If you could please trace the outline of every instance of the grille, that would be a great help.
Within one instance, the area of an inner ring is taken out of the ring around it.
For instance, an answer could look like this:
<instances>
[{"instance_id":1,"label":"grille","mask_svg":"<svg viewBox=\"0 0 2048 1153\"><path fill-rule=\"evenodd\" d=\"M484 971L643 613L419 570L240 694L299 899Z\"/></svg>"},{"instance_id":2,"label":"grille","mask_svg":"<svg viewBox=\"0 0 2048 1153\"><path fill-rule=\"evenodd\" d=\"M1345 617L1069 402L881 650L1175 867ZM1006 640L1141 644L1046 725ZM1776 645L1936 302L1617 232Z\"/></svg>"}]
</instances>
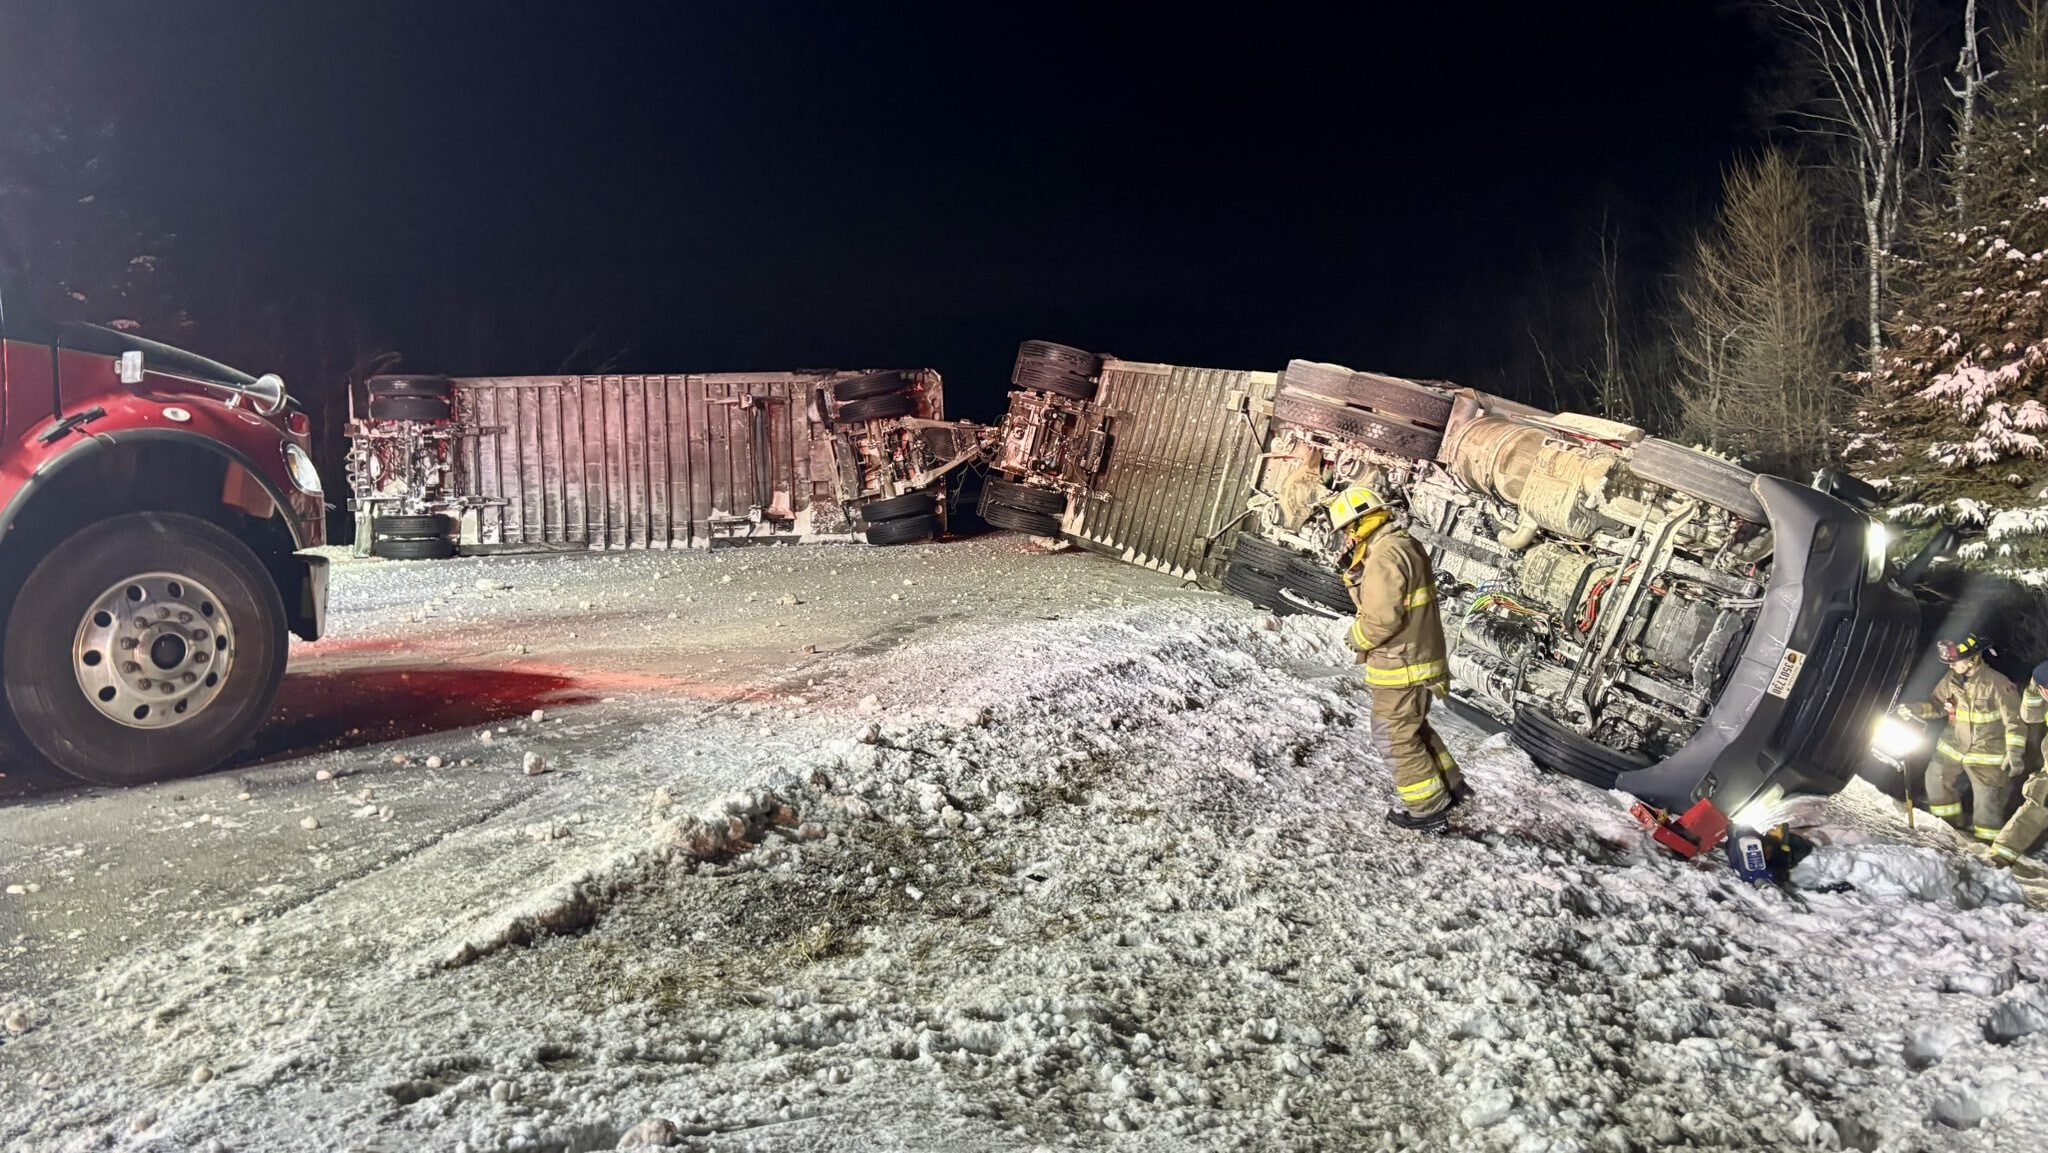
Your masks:
<instances>
[{"instance_id":1,"label":"grille","mask_svg":"<svg viewBox=\"0 0 2048 1153\"><path fill-rule=\"evenodd\" d=\"M1844 616L1835 617L1825 624L1821 643L1796 689L1794 706L1781 721L1774 741L1793 758L1836 778L1851 776L1867 751L1870 733L1895 688L1899 673L1909 658L1916 631L1911 621Z\"/></svg>"}]
</instances>

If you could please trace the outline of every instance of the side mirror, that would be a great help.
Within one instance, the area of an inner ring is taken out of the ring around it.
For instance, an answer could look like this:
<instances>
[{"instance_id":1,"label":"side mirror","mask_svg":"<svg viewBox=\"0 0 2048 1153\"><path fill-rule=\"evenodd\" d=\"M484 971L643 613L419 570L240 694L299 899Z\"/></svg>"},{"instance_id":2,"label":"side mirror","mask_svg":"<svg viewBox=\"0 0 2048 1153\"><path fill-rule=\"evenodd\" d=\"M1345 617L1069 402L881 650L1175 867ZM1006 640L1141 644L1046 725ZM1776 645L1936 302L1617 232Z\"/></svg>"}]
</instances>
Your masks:
<instances>
[{"instance_id":1,"label":"side mirror","mask_svg":"<svg viewBox=\"0 0 2048 1153\"><path fill-rule=\"evenodd\" d=\"M134 385L142 383L145 375L143 353L137 349L120 353L118 360L118 378L121 384Z\"/></svg>"},{"instance_id":2,"label":"side mirror","mask_svg":"<svg viewBox=\"0 0 2048 1153\"><path fill-rule=\"evenodd\" d=\"M1819 471L1815 478L1814 487L1867 514L1874 514L1883 500L1882 493L1873 486L1859 478L1834 468L1830 468Z\"/></svg>"},{"instance_id":3,"label":"side mirror","mask_svg":"<svg viewBox=\"0 0 2048 1153\"><path fill-rule=\"evenodd\" d=\"M1936 562L1952 555L1960 541L1960 535L1953 526L1942 524L1931 539L1899 571L1898 578L1901 584L1911 586L1923 580Z\"/></svg>"}]
</instances>

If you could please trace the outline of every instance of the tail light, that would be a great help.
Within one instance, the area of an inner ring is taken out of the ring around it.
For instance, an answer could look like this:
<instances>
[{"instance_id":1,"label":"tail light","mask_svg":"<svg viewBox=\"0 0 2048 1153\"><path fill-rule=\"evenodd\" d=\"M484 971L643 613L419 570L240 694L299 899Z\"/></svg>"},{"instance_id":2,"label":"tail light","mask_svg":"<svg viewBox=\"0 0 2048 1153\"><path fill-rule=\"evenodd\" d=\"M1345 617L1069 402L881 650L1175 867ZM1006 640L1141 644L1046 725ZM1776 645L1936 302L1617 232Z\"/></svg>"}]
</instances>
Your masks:
<instances>
[{"instance_id":1,"label":"tail light","mask_svg":"<svg viewBox=\"0 0 2048 1153\"><path fill-rule=\"evenodd\" d=\"M293 411L286 419L286 427L288 432L295 437L309 437L311 429L310 421L307 415L302 411Z\"/></svg>"}]
</instances>

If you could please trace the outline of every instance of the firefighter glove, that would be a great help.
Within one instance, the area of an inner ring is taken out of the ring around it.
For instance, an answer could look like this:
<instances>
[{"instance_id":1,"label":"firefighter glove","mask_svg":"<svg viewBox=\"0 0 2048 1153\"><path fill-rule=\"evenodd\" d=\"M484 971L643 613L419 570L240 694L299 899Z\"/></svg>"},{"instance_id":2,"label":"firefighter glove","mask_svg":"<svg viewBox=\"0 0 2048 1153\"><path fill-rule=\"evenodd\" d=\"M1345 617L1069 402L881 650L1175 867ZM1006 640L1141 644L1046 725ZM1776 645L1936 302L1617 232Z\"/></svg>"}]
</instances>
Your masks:
<instances>
[{"instance_id":1,"label":"firefighter glove","mask_svg":"<svg viewBox=\"0 0 2048 1153\"><path fill-rule=\"evenodd\" d=\"M2013 748L2007 753L2004 766L2008 781L2018 781L2026 775L2025 753L2023 748Z\"/></svg>"}]
</instances>

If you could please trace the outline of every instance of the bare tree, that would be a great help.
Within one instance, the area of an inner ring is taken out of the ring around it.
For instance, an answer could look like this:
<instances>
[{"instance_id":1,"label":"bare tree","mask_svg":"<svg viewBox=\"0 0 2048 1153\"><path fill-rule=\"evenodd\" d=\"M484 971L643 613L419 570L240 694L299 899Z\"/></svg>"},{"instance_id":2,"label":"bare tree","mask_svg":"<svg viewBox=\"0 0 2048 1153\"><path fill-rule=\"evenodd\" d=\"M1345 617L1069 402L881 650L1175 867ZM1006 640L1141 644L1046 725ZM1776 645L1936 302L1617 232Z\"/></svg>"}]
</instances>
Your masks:
<instances>
[{"instance_id":1,"label":"bare tree","mask_svg":"<svg viewBox=\"0 0 2048 1153\"><path fill-rule=\"evenodd\" d=\"M1862 221L1865 271L1867 350L1872 357L1882 347L1887 268L1900 223L1906 177L1923 159L1906 155L1918 143L1919 100L1915 79L1918 49L1913 26L1913 0L1765 0L1765 5L1793 35L1820 84L1822 98L1795 113L1806 130L1833 140L1847 155L1846 168L1855 178Z\"/></svg>"},{"instance_id":2,"label":"bare tree","mask_svg":"<svg viewBox=\"0 0 2048 1153\"><path fill-rule=\"evenodd\" d=\"M1963 38L1956 70L1961 83L1949 82L1948 88L1952 96L1959 102L1954 159L1957 172L1968 172L1972 139L1975 130L1977 101L1980 93L1998 73L1984 73L1978 43L1977 0L1967 0L1965 8ZM1965 216L1965 180L1954 180L1954 211L1959 221Z\"/></svg>"},{"instance_id":3,"label":"bare tree","mask_svg":"<svg viewBox=\"0 0 2048 1153\"><path fill-rule=\"evenodd\" d=\"M1724 202L1713 232L1700 239L1679 296L1680 318L1675 335L1683 422L1689 432L1715 449L1732 452L1779 471L1797 472L1827 457L1839 405L1837 321L1813 198L1800 171L1775 149L1727 174Z\"/></svg>"}]
</instances>

